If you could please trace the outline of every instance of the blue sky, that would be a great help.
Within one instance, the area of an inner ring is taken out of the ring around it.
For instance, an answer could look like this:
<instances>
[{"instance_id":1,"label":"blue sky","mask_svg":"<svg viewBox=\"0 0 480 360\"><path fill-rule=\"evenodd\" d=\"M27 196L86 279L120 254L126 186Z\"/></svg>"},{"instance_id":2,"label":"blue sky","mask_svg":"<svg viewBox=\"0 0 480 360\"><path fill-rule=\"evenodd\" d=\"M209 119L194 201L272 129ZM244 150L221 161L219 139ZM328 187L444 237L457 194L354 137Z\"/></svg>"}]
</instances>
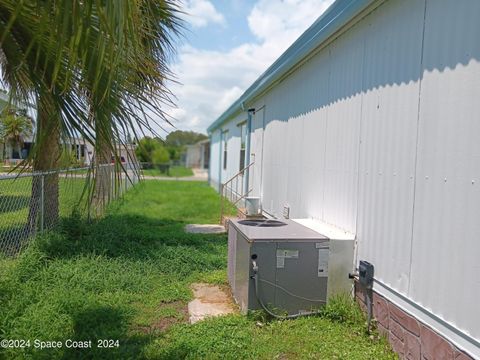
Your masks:
<instances>
[{"instance_id":1,"label":"blue sky","mask_svg":"<svg viewBox=\"0 0 480 360\"><path fill-rule=\"evenodd\" d=\"M163 109L174 118L174 126L179 129L206 132L206 128L277 58L326 10L334 0L183 0L183 10L188 14L183 17L188 26L183 41L179 43L177 56L171 67L179 83L169 84L170 89L176 97L176 107Z\"/></svg>"},{"instance_id":2,"label":"blue sky","mask_svg":"<svg viewBox=\"0 0 480 360\"><path fill-rule=\"evenodd\" d=\"M209 50L219 50L226 51L243 43L250 42L255 40L253 33L249 30L247 17L256 2L252 0L236 1L227 1L211 1L211 3L217 11L225 19L225 23L211 22L202 27L195 27L190 24L191 19L186 16L188 31L185 33L187 42L194 47Z\"/></svg>"}]
</instances>

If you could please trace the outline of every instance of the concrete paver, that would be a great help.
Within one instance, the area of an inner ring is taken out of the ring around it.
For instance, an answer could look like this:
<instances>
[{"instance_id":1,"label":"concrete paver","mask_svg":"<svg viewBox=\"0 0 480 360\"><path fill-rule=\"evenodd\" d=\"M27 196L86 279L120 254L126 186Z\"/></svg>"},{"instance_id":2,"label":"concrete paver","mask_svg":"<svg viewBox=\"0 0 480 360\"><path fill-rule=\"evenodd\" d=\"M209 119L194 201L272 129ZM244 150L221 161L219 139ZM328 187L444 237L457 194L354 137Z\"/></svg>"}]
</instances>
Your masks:
<instances>
[{"instance_id":1,"label":"concrete paver","mask_svg":"<svg viewBox=\"0 0 480 360\"><path fill-rule=\"evenodd\" d=\"M236 308L232 301L231 297L223 290L219 286L201 283L193 283L192 288L195 299L188 304L189 319L191 324L203 320L208 317L220 316L234 313L236 312Z\"/></svg>"}]
</instances>

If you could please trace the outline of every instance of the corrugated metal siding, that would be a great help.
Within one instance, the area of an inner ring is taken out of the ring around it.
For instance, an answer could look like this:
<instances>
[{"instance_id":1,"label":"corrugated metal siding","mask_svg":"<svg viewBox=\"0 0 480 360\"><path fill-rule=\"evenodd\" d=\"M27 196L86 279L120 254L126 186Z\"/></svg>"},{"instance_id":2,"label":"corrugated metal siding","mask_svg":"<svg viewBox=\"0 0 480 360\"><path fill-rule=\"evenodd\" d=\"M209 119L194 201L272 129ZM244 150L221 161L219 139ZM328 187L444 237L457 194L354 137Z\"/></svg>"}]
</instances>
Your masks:
<instances>
[{"instance_id":1,"label":"corrugated metal siding","mask_svg":"<svg viewBox=\"0 0 480 360\"><path fill-rule=\"evenodd\" d=\"M284 205L290 205L292 217L314 216L319 217L323 216L323 195L324 191L323 182L325 143L326 109L320 104L326 102L328 94L329 55L327 51L306 64L302 71L292 77L288 78L278 87L273 89L266 97L264 147L263 205L268 212L281 216Z\"/></svg>"},{"instance_id":2,"label":"corrugated metal siding","mask_svg":"<svg viewBox=\"0 0 480 360\"><path fill-rule=\"evenodd\" d=\"M355 231L357 191L357 172L360 112L361 103L360 98L353 95L360 90L363 55L363 43L361 30L345 34L332 48L326 49L306 63L297 72L269 92L266 97L266 118L263 191L265 208L270 214L281 215L284 205L289 205L292 217L310 217L320 219L350 231ZM342 146L338 146L338 139L341 139ZM335 61L329 60L335 55Z\"/></svg>"},{"instance_id":3,"label":"corrugated metal siding","mask_svg":"<svg viewBox=\"0 0 480 360\"><path fill-rule=\"evenodd\" d=\"M361 97L358 93L362 83L362 71L364 55L364 27L360 25L343 36L331 46L330 51L329 102L326 138L325 171L326 177L324 201L324 212L323 221L354 233L356 225L358 154L361 112Z\"/></svg>"},{"instance_id":4,"label":"corrugated metal siding","mask_svg":"<svg viewBox=\"0 0 480 360\"><path fill-rule=\"evenodd\" d=\"M416 140L418 112L419 79L421 58L424 11L424 1L389 1L364 21L367 31L365 39L365 65L363 73L364 90L362 112L362 128L360 158L359 200L357 238L359 239L359 257L375 264L377 278L403 294L408 295L411 242Z\"/></svg>"},{"instance_id":5,"label":"corrugated metal siding","mask_svg":"<svg viewBox=\"0 0 480 360\"><path fill-rule=\"evenodd\" d=\"M251 148L259 151L259 139L263 137L262 178L255 186L262 195L263 207L268 213L281 217L284 204L291 205L291 217L314 217L357 234L360 258L374 262L378 280L449 323L479 339L479 311L474 302L480 295L479 265L480 207L480 124L478 120L480 116L480 43L477 38L480 31L480 2L472 0L455 1L451 0L389 0L304 64L257 101L264 106L264 131L256 124ZM236 171L239 167L237 158L230 166ZM236 126L237 118L229 126Z\"/></svg>"},{"instance_id":6,"label":"corrugated metal siding","mask_svg":"<svg viewBox=\"0 0 480 360\"><path fill-rule=\"evenodd\" d=\"M271 120L265 128L264 145L264 155L263 184L262 189L264 198L262 203L266 211L276 215L280 216L281 212L276 211L286 200L286 179L287 173L285 164L286 148L285 144L281 144L287 139L286 125L288 124L284 121L276 120ZM269 114L269 108L266 113Z\"/></svg>"},{"instance_id":7,"label":"corrugated metal siding","mask_svg":"<svg viewBox=\"0 0 480 360\"><path fill-rule=\"evenodd\" d=\"M480 340L480 309L477 302L480 297L480 263L478 258L480 253L480 120L480 40L480 2L473 0L451 1L428 1L425 33L424 68L422 84L414 226L412 256L411 283L409 296L444 319L467 331L474 337Z\"/></svg>"},{"instance_id":8,"label":"corrugated metal siding","mask_svg":"<svg viewBox=\"0 0 480 360\"><path fill-rule=\"evenodd\" d=\"M303 76L307 90L301 92L304 96L305 101L303 115L303 141L298 145L302 150L302 157L303 161L301 171L303 175L299 185L302 190L300 210L293 209L294 217L310 217L323 220L325 207L326 165L327 133L330 68L330 49L326 48L325 50L309 61L305 66L305 71Z\"/></svg>"},{"instance_id":9,"label":"corrugated metal siding","mask_svg":"<svg viewBox=\"0 0 480 360\"><path fill-rule=\"evenodd\" d=\"M249 162L255 162L253 168L249 172L249 189L252 189L251 196L257 196L262 198L262 192L261 188L262 180L263 147L264 129L264 122L265 108L263 103L257 103L254 107L256 111L252 119L251 125L250 152L252 155Z\"/></svg>"}]
</instances>

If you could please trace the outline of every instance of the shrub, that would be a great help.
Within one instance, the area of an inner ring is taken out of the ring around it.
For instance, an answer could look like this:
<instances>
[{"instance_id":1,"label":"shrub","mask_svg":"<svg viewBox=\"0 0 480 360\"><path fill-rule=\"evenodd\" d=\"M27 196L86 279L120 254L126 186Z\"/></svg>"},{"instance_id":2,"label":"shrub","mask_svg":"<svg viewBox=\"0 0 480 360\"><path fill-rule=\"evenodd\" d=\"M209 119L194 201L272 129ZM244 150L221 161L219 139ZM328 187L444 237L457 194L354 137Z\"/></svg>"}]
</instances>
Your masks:
<instances>
[{"instance_id":1,"label":"shrub","mask_svg":"<svg viewBox=\"0 0 480 360\"><path fill-rule=\"evenodd\" d=\"M162 146L158 146L154 151L152 154L152 158L151 159L154 164L163 164L168 163L170 159L169 154L169 152Z\"/></svg>"}]
</instances>

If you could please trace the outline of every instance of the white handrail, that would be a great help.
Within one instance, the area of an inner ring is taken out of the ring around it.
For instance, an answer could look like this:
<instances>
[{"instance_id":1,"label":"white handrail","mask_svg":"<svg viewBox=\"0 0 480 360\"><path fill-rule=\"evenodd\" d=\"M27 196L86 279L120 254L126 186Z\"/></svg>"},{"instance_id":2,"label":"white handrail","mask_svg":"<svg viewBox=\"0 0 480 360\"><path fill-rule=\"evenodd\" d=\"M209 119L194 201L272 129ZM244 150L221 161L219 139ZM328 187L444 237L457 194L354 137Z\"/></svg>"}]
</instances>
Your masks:
<instances>
[{"instance_id":1,"label":"white handrail","mask_svg":"<svg viewBox=\"0 0 480 360\"><path fill-rule=\"evenodd\" d=\"M246 190L244 194L244 186L243 181L241 185L241 192L238 192L238 178L241 174L243 176L249 168L251 168L255 163L254 159L252 162L238 172L232 177L222 184L221 185L221 204L220 223L224 222L223 221L224 213L224 202L226 197L234 204L232 205L237 205L240 201L248 196L253 190L253 188ZM237 180L237 185L235 191L233 186L229 185L235 180ZM228 196L228 192L230 192L230 196ZM235 200L232 198L235 197Z\"/></svg>"},{"instance_id":2,"label":"white handrail","mask_svg":"<svg viewBox=\"0 0 480 360\"><path fill-rule=\"evenodd\" d=\"M244 172L252 166L254 165L254 162L251 162L250 164L245 167L237 173L231 178L224 183L223 184L224 186L231 182L232 181L240 175L243 175Z\"/></svg>"}]
</instances>

